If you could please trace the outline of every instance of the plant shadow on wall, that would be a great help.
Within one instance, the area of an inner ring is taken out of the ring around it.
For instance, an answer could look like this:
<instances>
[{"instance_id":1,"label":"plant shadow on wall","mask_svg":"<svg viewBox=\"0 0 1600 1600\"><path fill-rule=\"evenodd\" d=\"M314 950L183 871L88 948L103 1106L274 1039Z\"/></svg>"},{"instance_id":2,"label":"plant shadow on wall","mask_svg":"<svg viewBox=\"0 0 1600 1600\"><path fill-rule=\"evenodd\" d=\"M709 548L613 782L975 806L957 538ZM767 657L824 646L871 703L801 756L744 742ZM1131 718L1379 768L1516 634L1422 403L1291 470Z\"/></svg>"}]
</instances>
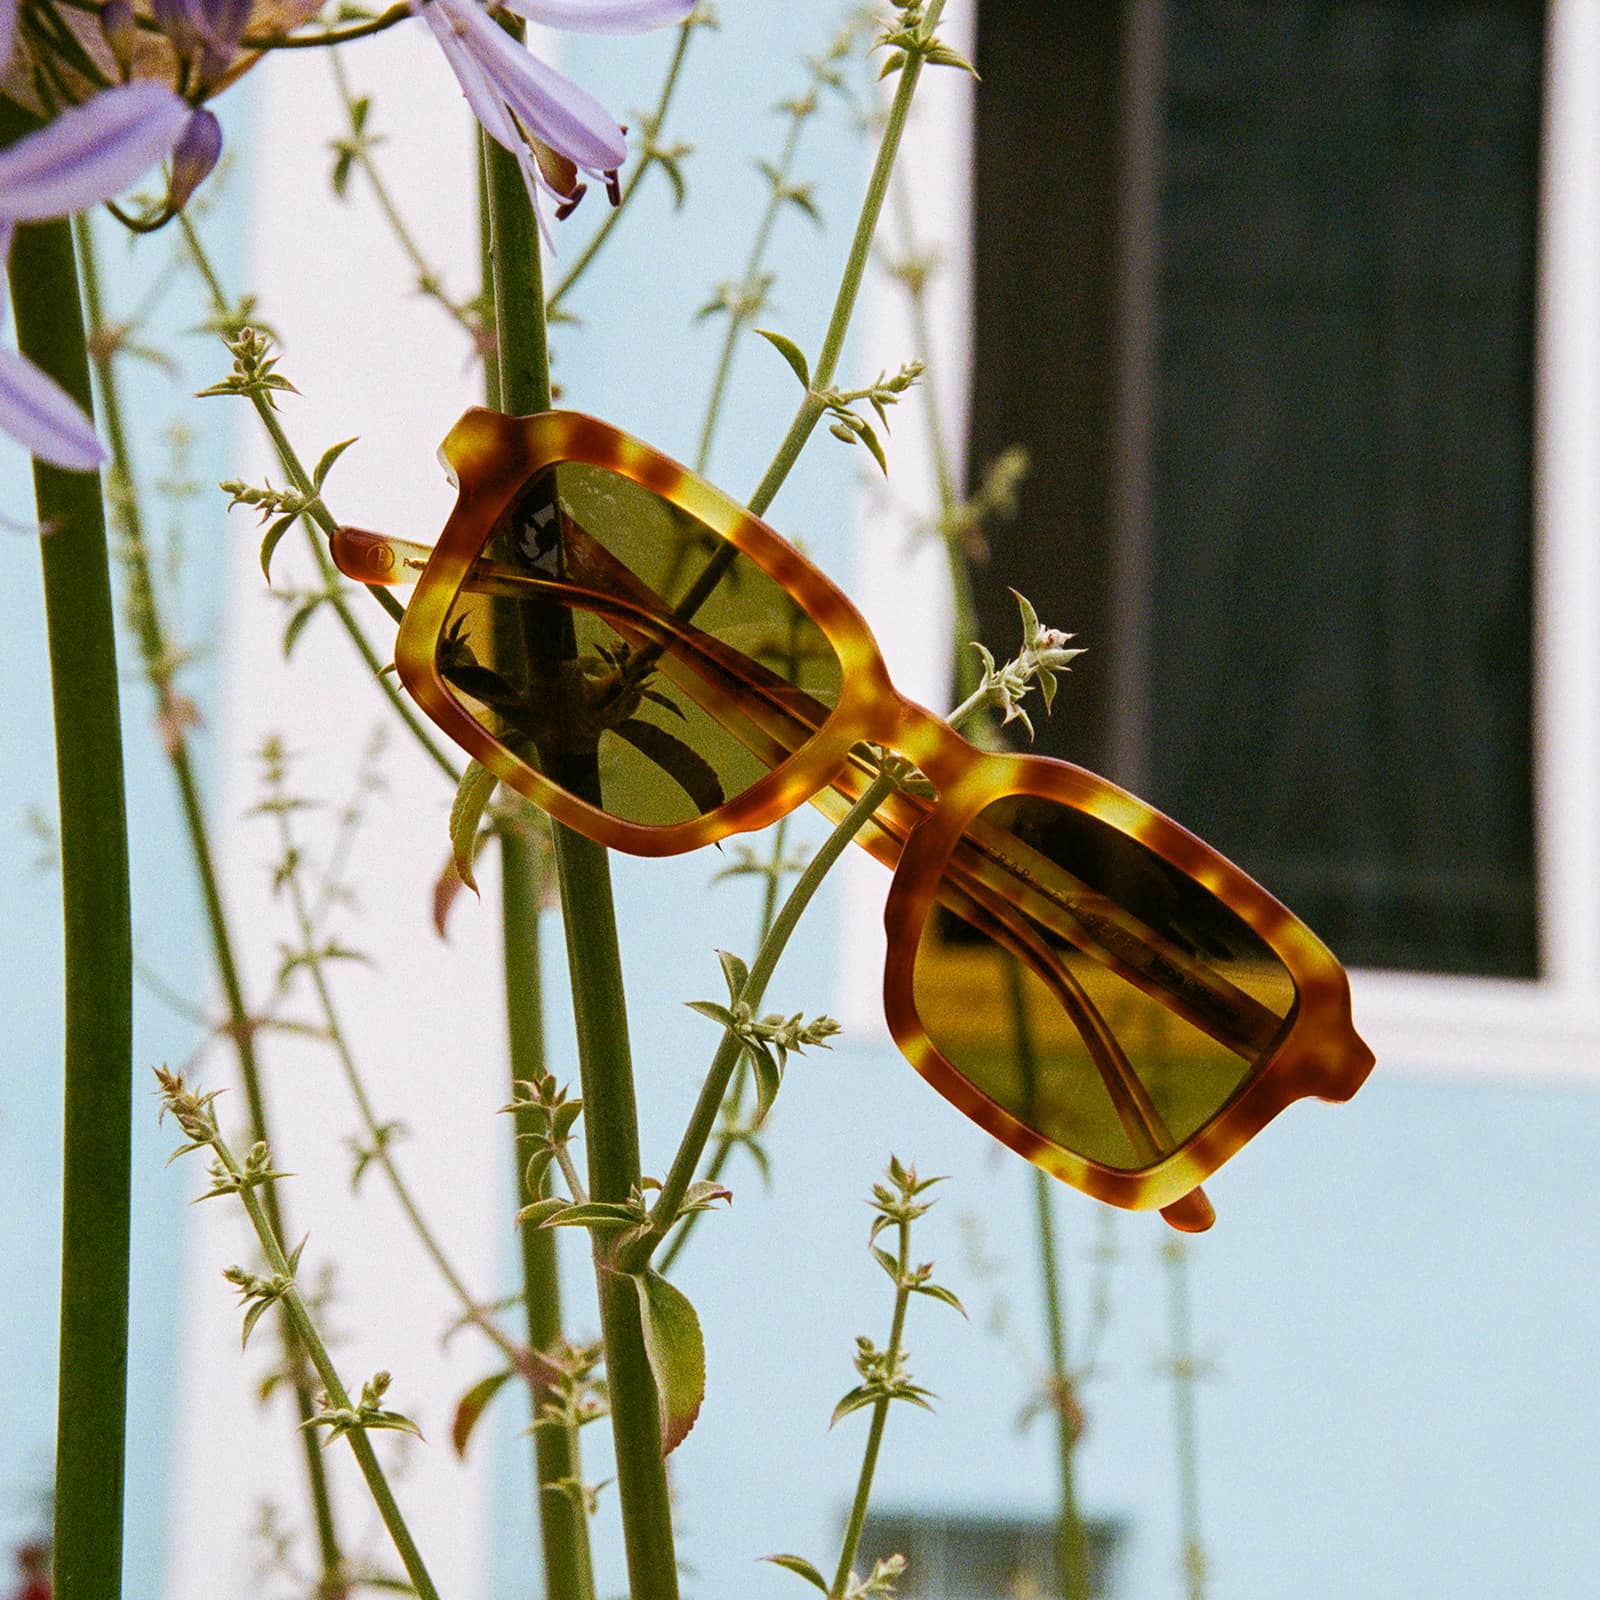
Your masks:
<instances>
[{"instance_id":1,"label":"plant shadow on wall","mask_svg":"<svg viewBox=\"0 0 1600 1600\"><path fill-rule=\"evenodd\" d=\"M156 1068L162 1109L206 1170L199 1197L243 1212L256 1254L226 1267L247 1343L270 1331L278 1350L266 1397L298 1440L304 1509L273 1512L259 1530L279 1574L318 1595L440 1591L405 1509L393 1448L415 1434L403 1375L341 1371L318 1278L325 1263L285 1180L327 1151L287 1152L273 1133L267 1079L275 1034L295 1032L327 1048L357 1109L352 1182L381 1176L491 1366L457 1401L451 1436L462 1453L500 1395L523 1397L541 1538L524 1560L560 1600L593 1600L600 1513L614 1505L634 1600L676 1600L680 1572L666 1458L693 1430L708 1385L698 1311L671 1275L688 1239L731 1200L730 1161L782 1169L766 1126L793 1058L828 1046L839 1026L824 1013L765 1008L781 957L828 872L853 840L891 870L885 1010L900 1050L949 1103L1035 1166L1034 1227L1046 1307L1039 1408L1055 1425L1061 1474L1045 1581L1073 1600L1096 1592L1095 1530L1080 1513L1073 1461L1101 1318L1069 1349L1051 1181L1202 1231L1214 1217L1201 1183L1295 1098L1348 1099L1369 1072L1340 967L1306 927L1222 857L1143 802L1078 767L998 748L995 729L1049 708L1078 649L1019 595L1023 643L1010 659L963 637L957 707L939 718L897 694L859 613L822 572L762 520L820 425L885 473L889 421L939 359L931 348L863 384L840 377L847 334L923 75L972 70L940 34L943 0L846 22L798 71L743 268L700 309L724 325L695 466L707 464L745 332L759 334L800 395L759 483L740 501L616 427L551 406L549 330L568 338L563 301L602 249L616 249L649 175L680 194L693 163L669 130L686 55L715 47L715 17L685 0L519 0L495 15L466 0L317 18L214 0L164 0L150 9L84 3L6 7L9 107L0 170L19 343L0 365L0 422L33 452L55 690L67 944L65 1246L53 1584L75 1600L119 1593L126 1341L132 966L106 514L121 541L129 639L151 689L205 912L239 1102L182 1071ZM258 516L269 583L297 527L301 568L277 593L289 659L313 624L338 628L368 670L385 729L416 744L453 797L433 911L442 933L488 851L498 855L509 1043L505 1114L520 1176L517 1294L501 1301L468 1282L400 1161L401 1128L379 1103L344 1015L348 855L375 780L365 759L351 804L331 813L295 784L292 728L264 745L254 825L274 833L273 893L288 932L273 985L251 994L200 794L186 643L176 636L119 376L139 329L111 306L94 228L65 219L102 203L193 293L232 364L199 398L243 401L278 459L282 484L226 481L226 504ZM267 51L328 55L347 124L333 141L334 196L361 174L430 301L482 364L482 395L442 447L460 498L433 549L359 529L336 513L360 502L339 441L303 451L292 435L292 383L261 307L220 275L195 216L222 139L205 102ZM726 994L688 1004L721 1035L673 1154L656 1177L644 1168L608 849L667 856L769 826L730 866L763 886L752 956L718 951ZM371 34L406 25L435 39L482 130L482 285L470 299L449 291L380 162L373 100L354 93L341 56ZM887 1335L856 1338L855 1377L830 1421L866 1414L861 1462L838 1550L765 1558L835 1600L895 1592L908 1553L863 1545L891 1410L931 1400L908 1366L909 1309L962 1303L912 1247L939 1180L894 1154L871 1194L870 1255L893 1285ZM871 172L815 350L769 326L780 226L817 214L800 162L807 131L832 114L870 126ZM520 19L606 34L678 27L660 97L628 137L601 104L522 47ZM578 1045L575 1083L547 1055L540 985L540 910L554 901L563 921ZM1007 1007L1003 1037L969 1035L940 962L952 927ZM963 553L1008 497L1005 464L967 501L941 468L939 519L960 593ZM1175 1347L1187 1585L1202 1589L1187 1345ZM610 207L547 297L544 254L592 185ZM385 1536L369 1548L327 1481L330 1448L353 1457ZM562 1305L559 1238L584 1238L593 1266L593 1307ZM785 819L810 799L830 824L820 845L797 859ZM604 1418L615 1462L599 1484L584 1429ZM116 199L165 159L159 194ZM376 608L400 624L390 667Z\"/></svg>"}]
</instances>

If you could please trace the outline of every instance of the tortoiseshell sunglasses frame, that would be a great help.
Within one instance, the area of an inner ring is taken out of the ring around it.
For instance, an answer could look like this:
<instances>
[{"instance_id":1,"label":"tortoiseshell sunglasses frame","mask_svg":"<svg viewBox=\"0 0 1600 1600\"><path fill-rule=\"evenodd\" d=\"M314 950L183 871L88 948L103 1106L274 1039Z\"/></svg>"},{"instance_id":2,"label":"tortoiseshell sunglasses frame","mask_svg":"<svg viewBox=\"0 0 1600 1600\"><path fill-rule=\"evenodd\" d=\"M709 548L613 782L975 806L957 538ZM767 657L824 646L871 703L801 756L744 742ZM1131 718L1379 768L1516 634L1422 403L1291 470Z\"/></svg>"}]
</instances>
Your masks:
<instances>
[{"instance_id":1,"label":"tortoiseshell sunglasses frame","mask_svg":"<svg viewBox=\"0 0 1600 1600\"><path fill-rule=\"evenodd\" d=\"M893 687L878 648L862 616L840 590L777 532L721 491L638 439L592 417L558 410L517 418L474 407L449 431L440 452L460 495L433 551L346 529L334 538L334 557L345 575L367 583L417 582L395 641L399 679L430 719L490 772L564 825L610 848L645 857L678 854L767 825L832 789L853 796L863 783L842 784L853 747L873 743L910 759L938 792L902 841L879 829L869 847L895 871L886 905L885 1011L891 1034L914 1068L949 1101L1015 1152L1096 1199L1129 1209L1161 1209L1180 1228L1208 1225L1209 1204L1184 1205L1185 1198L1282 1110L1301 1097L1346 1101L1370 1073L1374 1057L1353 1029L1348 981L1342 967L1310 930L1253 880L1181 826L1103 778L1052 757L983 751ZM759 566L810 616L837 654L842 676L838 704L803 745L747 790L693 820L667 825L633 824L598 809L548 780L502 745L456 700L440 673L438 654L449 615L476 559L514 496L535 474L565 462L607 469L687 513ZM1296 999L1273 1046L1222 1108L1187 1140L1150 1168L1133 1172L1105 1166L1049 1141L979 1090L934 1046L916 1012L913 979L917 947L958 843L986 806L1013 794L1040 797L1086 813L1154 853L1221 901L1269 947L1293 981Z\"/></svg>"}]
</instances>

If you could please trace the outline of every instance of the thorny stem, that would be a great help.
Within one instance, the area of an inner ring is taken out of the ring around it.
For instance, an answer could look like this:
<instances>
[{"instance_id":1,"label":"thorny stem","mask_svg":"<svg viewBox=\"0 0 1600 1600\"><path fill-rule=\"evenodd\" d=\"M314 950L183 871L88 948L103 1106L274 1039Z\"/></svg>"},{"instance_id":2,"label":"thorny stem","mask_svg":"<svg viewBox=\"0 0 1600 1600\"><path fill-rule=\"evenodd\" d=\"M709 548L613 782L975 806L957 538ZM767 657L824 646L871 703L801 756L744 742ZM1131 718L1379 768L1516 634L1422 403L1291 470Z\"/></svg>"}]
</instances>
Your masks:
<instances>
[{"instance_id":1,"label":"thorny stem","mask_svg":"<svg viewBox=\"0 0 1600 1600\"><path fill-rule=\"evenodd\" d=\"M654 112L646 121L646 141L641 157L623 187L617 204L607 210L604 220L549 296L546 306L546 319L553 319L567 296L597 255L620 221L649 170L657 162L656 143L660 138L690 40L700 24L692 14L679 27L677 40Z\"/></svg>"},{"instance_id":2,"label":"thorny stem","mask_svg":"<svg viewBox=\"0 0 1600 1600\"><path fill-rule=\"evenodd\" d=\"M1179 1240L1169 1240L1162 1248L1168 1268L1169 1311L1180 1500L1181 1560L1187 1600L1204 1600L1206 1569L1199 1503L1199 1470L1194 1393L1198 1365L1193 1348L1192 1325L1187 1276L1187 1247Z\"/></svg>"},{"instance_id":3,"label":"thorny stem","mask_svg":"<svg viewBox=\"0 0 1600 1600\"><path fill-rule=\"evenodd\" d=\"M786 814L773 828L771 857L765 873L762 911L758 927L757 944L759 949L770 933L777 913L785 845L789 819ZM657 1262L657 1270L664 1276L668 1275L704 1212L695 1210L686 1217ZM748 1076L743 1059L737 1064L722 1110L725 1116L736 1118L741 1110L743 1093ZM704 1180L713 1184L719 1179L731 1156L735 1140L723 1134L704 1171Z\"/></svg>"},{"instance_id":4,"label":"thorny stem","mask_svg":"<svg viewBox=\"0 0 1600 1600\"><path fill-rule=\"evenodd\" d=\"M769 198L759 223L739 285L737 306L730 312L714 376L695 460L695 470L703 475L709 463L714 433L728 380L731 373L737 340L754 313L747 308L756 295L760 268L784 202L784 184L793 165L807 118L793 110L784 146L777 164L777 180L772 183Z\"/></svg>"},{"instance_id":5,"label":"thorny stem","mask_svg":"<svg viewBox=\"0 0 1600 1600\"><path fill-rule=\"evenodd\" d=\"M827 409L820 394L832 383L870 254L874 236L924 60L920 53L907 56L891 103L835 301L818 358L811 368L811 383L770 466L747 503L756 516L763 515L793 467L812 431ZM924 25L931 34L943 9L944 0L931 0Z\"/></svg>"},{"instance_id":6,"label":"thorny stem","mask_svg":"<svg viewBox=\"0 0 1600 1600\"><path fill-rule=\"evenodd\" d=\"M132 962L126 815L114 626L104 514L98 475L65 471L35 460L33 468L41 551L58 777L64 949L64 1082L63 1210L53 1592L77 1600L116 1600L121 1588L127 1354L131 1159ZM65 220L19 226L8 263L19 348L86 409L91 405L89 372L71 229ZM34 120L8 104L0 114L0 143L9 144L31 129Z\"/></svg>"},{"instance_id":7,"label":"thorny stem","mask_svg":"<svg viewBox=\"0 0 1600 1600\"><path fill-rule=\"evenodd\" d=\"M1065 1316L1060 1287L1061 1275L1055 1242L1050 1177L1038 1169L1033 1173L1042 1282L1044 1286L1049 1363L1049 1410L1056 1427L1060 1492L1060 1505L1057 1520L1057 1553L1058 1575L1064 1600L1089 1600L1091 1572L1088 1539L1076 1493L1076 1447L1081 1428L1075 1392L1076 1385L1068 1363Z\"/></svg>"},{"instance_id":8,"label":"thorny stem","mask_svg":"<svg viewBox=\"0 0 1600 1600\"><path fill-rule=\"evenodd\" d=\"M389 1148L390 1139L378 1117L349 1044L316 943L316 926L296 864L298 852L286 810L275 811L283 857L288 866L283 876L304 961L322 1015L327 1041L333 1050L371 1142L374 1161L380 1166L426 1254L459 1302L468 1321L482 1331L516 1368L523 1369L527 1356L485 1310L482 1302L471 1292L421 1212Z\"/></svg>"},{"instance_id":9,"label":"thorny stem","mask_svg":"<svg viewBox=\"0 0 1600 1600\"><path fill-rule=\"evenodd\" d=\"M838 1600L845 1594L865 1524L876 1467L891 1401L887 1394L875 1400L854 1498L843 1538L838 1566L828 1593L832 1600ZM910 1295L906 1282L910 1267L910 1220L902 1219L898 1222L897 1283L890 1337L885 1356L885 1367L891 1374L896 1370Z\"/></svg>"},{"instance_id":10,"label":"thorny stem","mask_svg":"<svg viewBox=\"0 0 1600 1600\"><path fill-rule=\"evenodd\" d=\"M650 1215L650 1230L623 1259L628 1270L640 1270L673 1225L715 1126L715 1121L743 1051L737 1035L725 1030L668 1173ZM761 943L738 998L753 1008L761 1003L767 985L801 917L829 871L848 844L896 788L896 778L884 772L867 787L803 869ZM946 721L956 728L990 704L989 694L980 690L951 712Z\"/></svg>"},{"instance_id":11,"label":"thorny stem","mask_svg":"<svg viewBox=\"0 0 1600 1600\"><path fill-rule=\"evenodd\" d=\"M129 574L130 608L145 675L156 696L162 741L178 790L189 847L198 878L215 967L222 986L228 1020L226 1030L236 1055L253 1140L270 1142L264 1089L255 1048L256 1023L246 1001L184 724L182 699L173 688L175 654L167 637L143 533L141 512L122 415L113 341L103 311L91 225L81 216L75 223L92 342L91 355L99 386L105 432L110 445L109 494L124 533L124 560ZM343 1559L320 1446L308 1431L300 1437L325 1587L340 1581ZM313 1391L302 1351L287 1323L282 1327L285 1363L301 1425L314 1414ZM269 1221L280 1238L289 1234L276 1192L269 1186L264 1197Z\"/></svg>"},{"instance_id":12,"label":"thorny stem","mask_svg":"<svg viewBox=\"0 0 1600 1600\"><path fill-rule=\"evenodd\" d=\"M437 767L456 785L461 773L422 725L393 682L348 606L339 576L323 543L308 525L307 542L317 564L328 602L393 710ZM302 496L313 497L313 484L282 427L268 395L256 392L249 397L284 469ZM177 219L192 257L205 282L217 313L225 316L231 309L214 269L187 214L180 212ZM338 523L319 496L311 498L302 519L309 519L330 536ZM365 587L396 622L404 612L397 601L380 587L369 584Z\"/></svg>"},{"instance_id":13,"label":"thorny stem","mask_svg":"<svg viewBox=\"0 0 1600 1600\"><path fill-rule=\"evenodd\" d=\"M540 963L539 914L541 870L527 838L509 827L501 836L504 967L511 1081L534 1081L546 1071ZM561 1483L582 1481L579 1428L574 1421L559 1427L543 1422L532 1430L546 1594L553 1600L594 1600L594 1582L588 1520L579 1497L561 1492ZM518 1232L528 1344L535 1351L551 1351L563 1338L556 1231L524 1225ZM533 1133L534 1115L531 1111L517 1113L518 1132ZM519 1205L523 1202L520 1155L514 1147L513 1164ZM539 1420L540 1396L536 1389L531 1397L534 1420Z\"/></svg>"},{"instance_id":14,"label":"thorny stem","mask_svg":"<svg viewBox=\"0 0 1600 1600\"><path fill-rule=\"evenodd\" d=\"M976 655L966 644L980 635L970 563L951 515L961 503L938 399L938 375L931 357L933 343L928 315L926 280L920 272L904 279L909 300L914 343L925 364L919 383L933 462L952 606L953 666L956 696L971 694L981 676ZM914 263L919 256L908 192L904 183L895 186L903 250L908 260Z\"/></svg>"},{"instance_id":15,"label":"thorny stem","mask_svg":"<svg viewBox=\"0 0 1600 1600\"><path fill-rule=\"evenodd\" d=\"M238 1191L271 1273L289 1281L280 1303L319 1376L333 1407L353 1411L352 1403L309 1312L300 1295L281 1240L272 1227L255 1188L266 1186L246 1183L244 1170L214 1125L209 1145L240 1187ZM366 1431L358 1426L350 1428L346 1435L378 1511L419 1600L439 1600L439 1596L391 1490Z\"/></svg>"},{"instance_id":16,"label":"thorny stem","mask_svg":"<svg viewBox=\"0 0 1600 1600\"><path fill-rule=\"evenodd\" d=\"M518 1083L537 1081L546 1071L540 928L543 870L527 837L512 826L501 833L501 896L503 959L510 1077L515 1101ZM530 1394L536 1495L546 1593L550 1600L594 1600L594 1580L588 1521L582 1498L561 1492L563 1483L583 1482L579 1424L540 1425L540 1398L537 1391ZM517 1231L528 1344L535 1351L551 1351L563 1338L557 1238L553 1230L525 1226ZM481 134L475 151L479 207L481 305L493 306L492 226L486 160L487 138ZM531 1107L514 1113L512 1164L517 1205L523 1201L520 1140L536 1133L536 1115ZM499 361L491 359L484 362L486 399L493 408L501 405ZM571 1162L564 1146L560 1153L564 1166Z\"/></svg>"},{"instance_id":17,"label":"thorny stem","mask_svg":"<svg viewBox=\"0 0 1600 1600\"><path fill-rule=\"evenodd\" d=\"M591 1192L598 1201L625 1202L640 1179L639 1140L624 987L607 853L603 847L557 824L553 831L578 1045ZM631 1600L678 1600L677 1563L656 1388L644 1345L637 1292L629 1279L615 1271L598 1234L593 1249ZM484 140L494 247L491 252L500 403L514 414L549 409L550 389L541 262L536 225L514 156Z\"/></svg>"},{"instance_id":18,"label":"thorny stem","mask_svg":"<svg viewBox=\"0 0 1600 1600\"><path fill-rule=\"evenodd\" d=\"M361 168L396 241L416 272L420 291L437 302L480 349L482 329L468 308L455 300L445 291L440 273L430 264L395 202L365 139L355 126L356 99L351 90L340 53L335 51L328 56L337 91L351 128L349 148L353 159Z\"/></svg>"}]
</instances>

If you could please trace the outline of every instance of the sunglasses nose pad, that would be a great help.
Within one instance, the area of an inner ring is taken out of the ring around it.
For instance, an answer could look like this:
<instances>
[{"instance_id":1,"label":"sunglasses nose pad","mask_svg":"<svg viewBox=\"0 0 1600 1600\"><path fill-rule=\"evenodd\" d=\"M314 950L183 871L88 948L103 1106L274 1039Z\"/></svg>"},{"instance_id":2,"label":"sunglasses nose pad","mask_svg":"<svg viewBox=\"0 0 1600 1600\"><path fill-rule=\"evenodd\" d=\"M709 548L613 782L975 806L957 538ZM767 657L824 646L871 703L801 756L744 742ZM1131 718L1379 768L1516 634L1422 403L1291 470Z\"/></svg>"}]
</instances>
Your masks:
<instances>
[{"instance_id":1,"label":"sunglasses nose pad","mask_svg":"<svg viewBox=\"0 0 1600 1600\"><path fill-rule=\"evenodd\" d=\"M1216 1213L1203 1189L1197 1187L1173 1203L1161 1209L1160 1214L1169 1225L1180 1232L1195 1233L1207 1231L1216 1221Z\"/></svg>"}]
</instances>

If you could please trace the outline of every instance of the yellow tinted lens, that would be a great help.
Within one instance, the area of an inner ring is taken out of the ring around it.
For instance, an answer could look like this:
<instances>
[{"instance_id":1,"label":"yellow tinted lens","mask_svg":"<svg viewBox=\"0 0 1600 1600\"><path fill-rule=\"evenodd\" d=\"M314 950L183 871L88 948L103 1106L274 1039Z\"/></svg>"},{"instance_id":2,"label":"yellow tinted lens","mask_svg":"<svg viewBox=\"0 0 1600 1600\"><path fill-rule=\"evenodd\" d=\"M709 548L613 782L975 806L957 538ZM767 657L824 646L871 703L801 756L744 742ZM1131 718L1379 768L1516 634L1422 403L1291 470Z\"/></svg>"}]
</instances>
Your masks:
<instances>
[{"instance_id":1,"label":"yellow tinted lens","mask_svg":"<svg viewBox=\"0 0 1600 1600\"><path fill-rule=\"evenodd\" d=\"M838 700L838 659L822 630L761 567L695 518L632 481L600 468L566 463L525 484L497 524L453 604L439 646L439 673L460 705L519 760L612 816L637 825L664 826L690 821L732 801L806 744Z\"/></svg>"},{"instance_id":2,"label":"yellow tinted lens","mask_svg":"<svg viewBox=\"0 0 1600 1600\"><path fill-rule=\"evenodd\" d=\"M1149 1169L1191 1139L1226 1106L1271 1054L1294 1004L1292 976L1261 938L1216 896L1130 837L1087 814L1050 800L1014 795L987 807L950 859L939 907L921 934L914 973L915 1008L932 1043L970 1082L1019 1121L1064 1150L1122 1172Z\"/></svg>"}]
</instances>

